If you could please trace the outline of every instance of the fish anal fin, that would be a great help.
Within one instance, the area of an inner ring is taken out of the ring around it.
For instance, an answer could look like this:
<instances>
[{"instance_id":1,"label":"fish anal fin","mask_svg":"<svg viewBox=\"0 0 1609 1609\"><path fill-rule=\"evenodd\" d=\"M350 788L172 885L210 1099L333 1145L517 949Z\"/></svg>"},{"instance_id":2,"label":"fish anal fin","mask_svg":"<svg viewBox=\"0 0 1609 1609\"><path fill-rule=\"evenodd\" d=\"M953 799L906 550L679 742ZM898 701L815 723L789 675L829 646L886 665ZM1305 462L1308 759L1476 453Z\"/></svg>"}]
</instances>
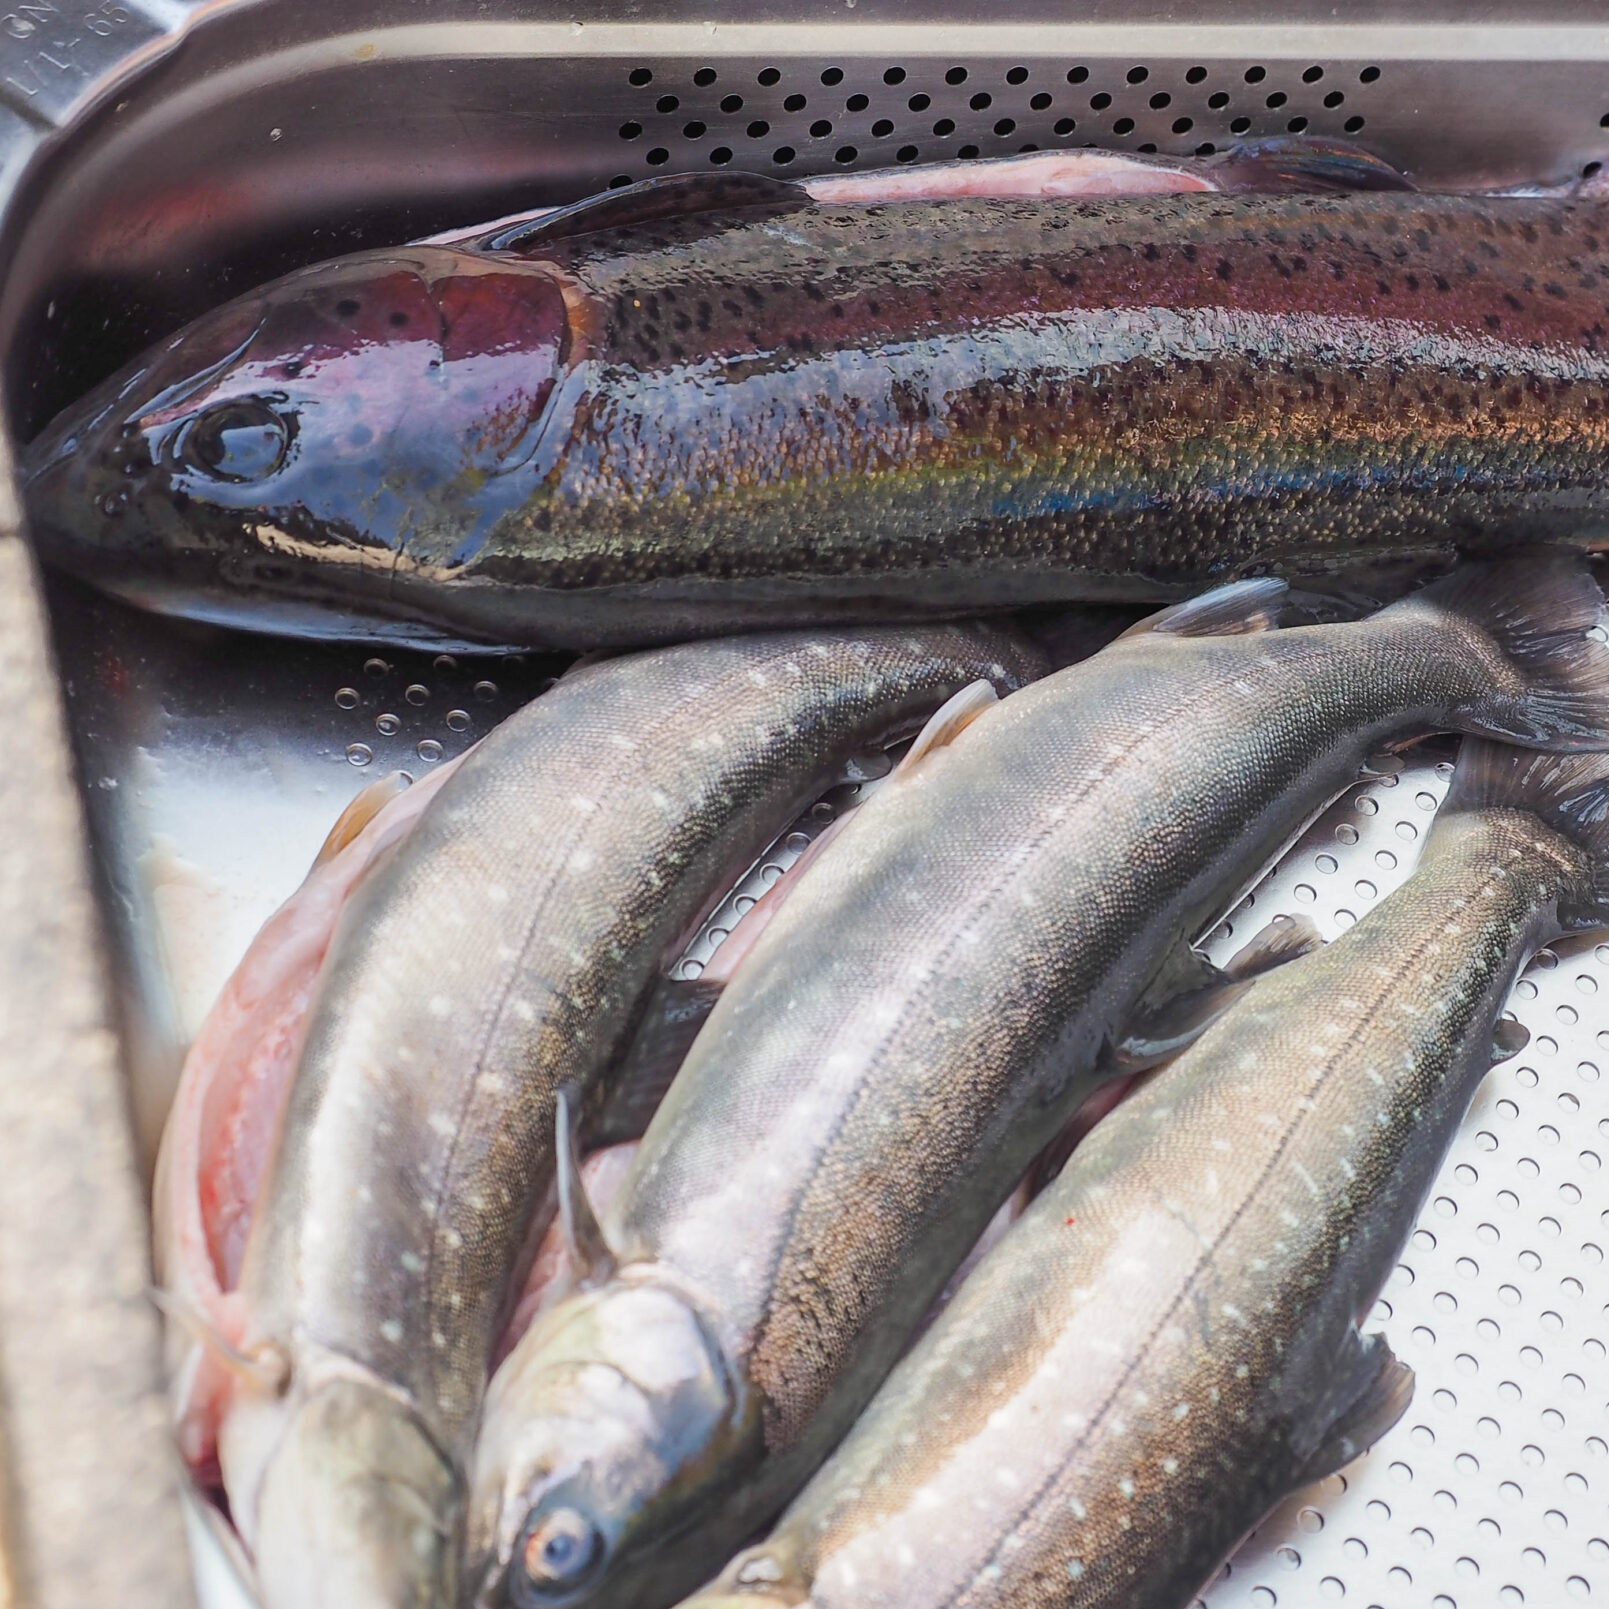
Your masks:
<instances>
[{"instance_id":1,"label":"fish anal fin","mask_svg":"<svg viewBox=\"0 0 1609 1609\"><path fill-rule=\"evenodd\" d=\"M1321 946L1323 940L1307 918L1280 916L1269 923L1220 970L1191 948L1176 952L1130 1018L1112 1050L1110 1072L1141 1073L1182 1052L1249 990L1258 977Z\"/></svg>"},{"instance_id":2,"label":"fish anal fin","mask_svg":"<svg viewBox=\"0 0 1609 1609\"><path fill-rule=\"evenodd\" d=\"M398 771L372 781L360 790L340 813L325 839L313 862L314 868L324 865L352 843L389 802L409 786L412 779L406 772Z\"/></svg>"},{"instance_id":3,"label":"fish anal fin","mask_svg":"<svg viewBox=\"0 0 1609 1609\"><path fill-rule=\"evenodd\" d=\"M661 978L651 993L638 1028L611 1082L611 1093L596 1125L589 1124L588 1137L592 1147L602 1147L640 1138L665 1095L700 1028L722 992L724 984L700 979Z\"/></svg>"},{"instance_id":4,"label":"fish anal fin","mask_svg":"<svg viewBox=\"0 0 1609 1609\"><path fill-rule=\"evenodd\" d=\"M1318 1442L1304 1458L1293 1481L1293 1489L1334 1474L1380 1439L1405 1414L1414 1393L1415 1372L1396 1357L1382 1334L1363 1335L1349 1327L1324 1403L1331 1409Z\"/></svg>"},{"instance_id":5,"label":"fish anal fin","mask_svg":"<svg viewBox=\"0 0 1609 1609\"><path fill-rule=\"evenodd\" d=\"M1120 635L1119 641L1137 636L1162 635L1189 637L1243 635L1277 628L1288 591L1287 583L1272 576L1235 581L1168 607L1135 623Z\"/></svg>"},{"instance_id":6,"label":"fish anal fin","mask_svg":"<svg viewBox=\"0 0 1609 1609\"><path fill-rule=\"evenodd\" d=\"M978 679L953 695L928 719L895 769L895 777L904 775L931 753L952 743L966 728L1000 700L994 685L984 679Z\"/></svg>"},{"instance_id":7,"label":"fish anal fin","mask_svg":"<svg viewBox=\"0 0 1609 1609\"><path fill-rule=\"evenodd\" d=\"M1494 1065L1517 1055L1527 1047L1531 1038L1529 1030L1517 1019L1511 1016L1505 1016L1500 1018L1494 1026L1492 1048L1492 1061Z\"/></svg>"},{"instance_id":8,"label":"fish anal fin","mask_svg":"<svg viewBox=\"0 0 1609 1609\"><path fill-rule=\"evenodd\" d=\"M727 174L688 173L657 177L595 195L535 218L518 221L474 242L479 250L531 252L559 240L661 220L764 207L773 212L791 211L816 205L802 185L757 174L736 172Z\"/></svg>"},{"instance_id":9,"label":"fish anal fin","mask_svg":"<svg viewBox=\"0 0 1609 1609\"><path fill-rule=\"evenodd\" d=\"M559 1215L566 1250L579 1285L600 1283L612 1274L617 1263L586 1192L577 1140L578 1106L570 1089L561 1087L555 1101L555 1141Z\"/></svg>"}]
</instances>

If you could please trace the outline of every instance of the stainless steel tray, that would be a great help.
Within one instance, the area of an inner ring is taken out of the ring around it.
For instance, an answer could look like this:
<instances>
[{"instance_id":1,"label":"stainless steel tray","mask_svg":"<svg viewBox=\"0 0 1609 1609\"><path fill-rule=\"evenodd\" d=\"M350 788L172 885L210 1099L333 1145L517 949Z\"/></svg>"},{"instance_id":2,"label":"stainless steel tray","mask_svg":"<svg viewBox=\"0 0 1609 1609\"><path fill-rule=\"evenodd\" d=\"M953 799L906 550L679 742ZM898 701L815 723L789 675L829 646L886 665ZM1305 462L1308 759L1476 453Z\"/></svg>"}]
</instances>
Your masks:
<instances>
[{"instance_id":1,"label":"stainless steel tray","mask_svg":"<svg viewBox=\"0 0 1609 1609\"><path fill-rule=\"evenodd\" d=\"M1609 17L1587 4L1490 6L1359 4L1339 23L1326 5L1229 0L1180 25L1160 6L1019 4L982 22L934 4L833 0L683 13L665 4L611 14L463 0L314 7L308 0L235 0L194 8L175 0L40 0L0 13L1 337L10 420L22 434L138 345L229 293L295 264L677 169L730 167L798 174L1084 143L1178 152L1291 130L1357 137L1433 186L1561 181L1609 158ZM1537 957L1510 1004L1534 1035L1527 1052L1488 1079L1375 1318L1419 1376L1413 1410L1373 1452L1272 1515L1205 1594L1211 1609L1327 1604L1446 1609L1609 1600L1609 1211L1599 1177L1609 1148L1609 946L1575 939ZM492 662L263 641L154 621L60 584L51 599L112 946L141 1138L153 1137L186 1039L256 925L294 884L341 802L381 767L426 771L540 688L555 667L537 660ZM1362 787L1314 827L1255 896L1255 919L1300 909L1333 933L1406 877L1445 784L1435 757ZM204 1571L209 1603L224 1604L214 1559Z\"/></svg>"}]
</instances>

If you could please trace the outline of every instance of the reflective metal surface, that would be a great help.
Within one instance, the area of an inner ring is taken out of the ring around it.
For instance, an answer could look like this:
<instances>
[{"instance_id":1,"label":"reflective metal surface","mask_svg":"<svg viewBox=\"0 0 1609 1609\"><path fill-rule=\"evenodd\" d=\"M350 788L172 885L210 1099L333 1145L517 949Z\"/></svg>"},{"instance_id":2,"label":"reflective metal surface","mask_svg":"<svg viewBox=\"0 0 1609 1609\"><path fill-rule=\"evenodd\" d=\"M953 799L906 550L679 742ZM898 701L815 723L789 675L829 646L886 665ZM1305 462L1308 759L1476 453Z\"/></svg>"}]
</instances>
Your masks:
<instances>
[{"instance_id":1,"label":"reflective metal surface","mask_svg":"<svg viewBox=\"0 0 1609 1609\"><path fill-rule=\"evenodd\" d=\"M1177 23L1166 6L1091 0L1072 22L1056 0L1024 0L983 20L931 0L802 0L699 10L652 3L610 15L444 0L426 8L373 0L328 9L303 0L28 0L0 10L0 347L11 424L23 436L147 339L286 267L680 169L722 167L800 174L1082 143L1183 153L1253 135L1302 131L1355 137L1432 186L1560 182L1609 157L1609 30L1599 6L1576 4L1357 3L1338 22L1328 1L1225 0ZM1609 1599L1609 1295L1599 1174L1609 1141L1609 950L1575 940L1539 957L1512 1002L1534 1039L1486 1083L1376 1319L1420 1377L1415 1408L1375 1452L1271 1516L1205 1596L1212 1609L1325 1604L1462 1609ZM147 619L65 586L54 589L56 625L118 971L143 1138L153 1138L185 1041L258 922L295 884L344 799L382 769L424 770L534 693L554 667L397 654L257 640ZM1368 785L1309 832L1255 897L1255 926L1280 909L1307 911L1330 934L1406 876L1445 782L1432 763ZM751 897L801 846L783 843L734 897ZM209 1552L202 1591L220 1609L234 1590ZM685 958L696 966L717 943L718 913Z\"/></svg>"}]
</instances>

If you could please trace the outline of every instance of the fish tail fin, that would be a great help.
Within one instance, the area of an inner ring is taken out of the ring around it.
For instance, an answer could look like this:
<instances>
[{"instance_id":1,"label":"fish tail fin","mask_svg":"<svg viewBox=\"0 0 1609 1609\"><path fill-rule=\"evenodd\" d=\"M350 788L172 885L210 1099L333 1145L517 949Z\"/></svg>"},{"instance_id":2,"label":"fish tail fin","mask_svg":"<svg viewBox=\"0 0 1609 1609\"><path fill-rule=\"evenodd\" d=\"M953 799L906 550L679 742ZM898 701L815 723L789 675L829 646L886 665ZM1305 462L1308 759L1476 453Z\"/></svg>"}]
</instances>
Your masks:
<instances>
[{"instance_id":1,"label":"fish tail fin","mask_svg":"<svg viewBox=\"0 0 1609 1609\"><path fill-rule=\"evenodd\" d=\"M1564 754L1542 753L1479 739L1465 739L1444 810L1446 816L1475 811L1520 810L1532 815L1587 854L1591 868L1591 889L1581 891L1582 900L1560 914L1569 925L1597 925L1609 920L1609 754Z\"/></svg>"},{"instance_id":2,"label":"fish tail fin","mask_svg":"<svg viewBox=\"0 0 1609 1609\"><path fill-rule=\"evenodd\" d=\"M1401 611L1434 610L1450 617L1463 642L1485 663L1496 655L1490 690L1449 712L1450 725L1460 732L1558 751L1609 750L1609 642L1603 594L1584 556L1561 549L1533 549L1509 559L1465 565L1383 612L1381 619Z\"/></svg>"}]
</instances>

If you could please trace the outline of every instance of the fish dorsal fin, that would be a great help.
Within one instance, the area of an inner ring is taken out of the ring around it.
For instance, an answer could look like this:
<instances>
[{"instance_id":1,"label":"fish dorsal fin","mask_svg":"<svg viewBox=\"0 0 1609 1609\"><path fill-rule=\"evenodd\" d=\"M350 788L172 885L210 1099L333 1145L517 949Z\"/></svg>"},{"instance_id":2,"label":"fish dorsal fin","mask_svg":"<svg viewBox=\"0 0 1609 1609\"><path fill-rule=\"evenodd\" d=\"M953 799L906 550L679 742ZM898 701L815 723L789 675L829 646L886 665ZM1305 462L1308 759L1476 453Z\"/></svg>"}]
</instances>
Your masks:
<instances>
[{"instance_id":1,"label":"fish dorsal fin","mask_svg":"<svg viewBox=\"0 0 1609 1609\"><path fill-rule=\"evenodd\" d=\"M1522 1052L1530 1042L1530 1032L1517 1018L1506 1016L1499 1019L1493 1029L1492 1060L1493 1066Z\"/></svg>"},{"instance_id":2,"label":"fish dorsal fin","mask_svg":"<svg viewBox=\"0 0 1609 1609\"><path fill-rule=\"evenodd\" d=\"M578 1284L600 1283L613 1273L617 1263L586 1192L577 1142L577 1114L571 1091L561 1087L556 1099L556 1169L560 1220L565 1246Z\"/></svg>"},{"instance_id":3,"label":"fish dorsal fin","mask_svg":"<svg viewBox=\"0 0 1609 1609\"><path fill-rule=\"evenodd\" d=\"M407 788L413 780L406 772L398 771L373 781L360 790L341 812L325 839L313 863L314 870L327 863L354 841L387 804Z\"/></svg>"},{"instance_id":4,"label":"fish dorsal fin","mask_svg":"<svg viewBox=\"0 0 1609 1609\"><path fill-rule=\"evenodd\" d=\"M245 1349L236 1346L192 1303L177 1293L153 1286L148 1291L151 1300L163 1315L176 1324L229 1372L265 1395L281 1395L289 1381L290 1363L284 1349L269 1340Z\"/></svg>"},{"instance_id":5,"label":"fish dorsal fin","mask_svg":"<svg viewBox=\"0 0 1609 1609\"><path fill-rule=\"evenodd\" d=\"M738 172L725 174L678 174L648 179L619 189L606 191L533 219L517 222L475 242L479 250L525 252L563 239L662 220L764 207L774 212L792 211L816 205L805 189L797 183L756 174Z\"/></svg>"},{"instance_id":6,"label":"fish dorsal fin","mask_svg":"<svg viewBox=\"0 0 1609 1609\"><path fill-rule=\"evenodd\" d=\"M927 721L896 768L895 776L904 775L929 754L952 743L958 735L1000 700L998 693L989 681L980 678L951 696Z\"/></svg>"},{"instance_id":7,"label":"fish dorsal fin","mask_svg":"<svg viewBox=\"0 0 1609 1609\"><path fill-rule=\"evenodd\" d=\"M1414 1371L1397 1359L1383 1336L1377 1333L1366 1336L1349 1327L1321 1408L1322 1437L1302 1462L1291 1489L1330 1476L1374 1444L1405 1414L1414 1393Z\"/></svg>"},{"instance_id":8,"label":"fish dorsal fin","mask_svg":"<svg viewBox=\"0 0 1609 1609\"><path fill-rule=\"evenodd\" d=\"M1316 136L1278 136L1237 145L1205 164L1223 175L1227 189L1269 192L1302 192L1412 191L1417 188L1405 173L1360 147L1343 141Z\"/></svg>"},{"instance_id":9,"label":"fish dorsal fin","mask_svg":"<svg viewBox=\"0 0 1609 1609\"><path fill-rule=\"evenodd\" d=\"M1164 609L1134 624L1117 640L1154 634L1188 637L1242 635L1276 628L1288 588L1287 583L1272 576L1235 581Z\"/></svg>"}]
</instances>

